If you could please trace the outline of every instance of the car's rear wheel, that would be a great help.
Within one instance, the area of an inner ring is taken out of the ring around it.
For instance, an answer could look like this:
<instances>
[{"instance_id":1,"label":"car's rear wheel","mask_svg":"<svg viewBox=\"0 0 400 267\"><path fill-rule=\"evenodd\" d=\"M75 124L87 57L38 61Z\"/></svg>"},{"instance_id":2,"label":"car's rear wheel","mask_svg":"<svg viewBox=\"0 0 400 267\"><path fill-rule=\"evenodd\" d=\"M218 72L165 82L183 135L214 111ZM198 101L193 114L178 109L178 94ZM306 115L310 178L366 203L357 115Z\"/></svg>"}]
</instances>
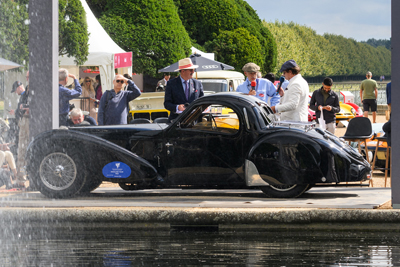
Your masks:
<instances>
[{"instance_id":1,"label":"car's rear wheel","mask_svg":"<svg viewBox=\"0 0 400 267\"><path fill-rule=\"evenodd\" d=\"M305 192L308 188L309 186L308 184L304 184L298 185L299 184L295 184L293 185L272 185L259 188L263 191L264 195L265 193L268 197L277 198L295 198L299 196Z\"/></svg>"},{"instance_id":2,"label":"car's rear wheel","mask_svg":"<svg viewBox=\"0 0 400 267\"><path fill-rule=\"evenodd\" d=\"M35 167L32 173L36 176L33 180L37 189L43 194L51 198L64 198L73 196L80 191L85 183L86 177L86 172L80 156L77 151L71 153L55 149L55 152L43 153Z\"/></svg>"}]
</instances>

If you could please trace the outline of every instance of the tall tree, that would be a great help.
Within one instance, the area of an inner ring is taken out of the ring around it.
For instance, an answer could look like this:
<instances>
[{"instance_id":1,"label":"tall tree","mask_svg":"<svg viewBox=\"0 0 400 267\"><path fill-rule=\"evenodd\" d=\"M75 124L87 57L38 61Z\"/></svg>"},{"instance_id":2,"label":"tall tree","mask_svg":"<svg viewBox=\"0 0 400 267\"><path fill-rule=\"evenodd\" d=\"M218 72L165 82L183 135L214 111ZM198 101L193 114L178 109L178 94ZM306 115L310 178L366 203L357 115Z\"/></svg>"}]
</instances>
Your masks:
<instances>
[{"instance_id":1,"label":"tall tree","mask_svg":"<svg viewBox=\"0 0 400 267\"><path fill-rule=\"evenodd\" d=\"M190 54L191 41L178 15L177 10L172 0L158 1L160 0L117 0L104 2L103 0L91 0L87 2L95 9L98 14L102 13L99 21L111 37L119 46L127 51L133 51L132 71L138 73L142 73L155 76L158 69L169 65Z\"/></svg>"},{"instance_id":2,"label":"tall tree","mask_svg":"<svg viewBox=\"0 0 400 267\"><path fill-rule=\"evenodd\" d=\"M29 21L28 6L29 0L0 0L0 36L4 37L0 39L0 56L4 57L8 59L27 66L29 56L28 49L29 33L28 35L29 25ZM80 64L87 60L88 50L88 36L86 19L86 15L80 0L59 0L59 55L67 55L76 58L77 63Z\"/></svg>"},{"instance_id":3,"label":"tall tree","mask_svg":"<svg viewBox=\"0 0 400 267\"><path fill-rule=\"evenodd\" d=\"M223 32L227 35L227 31L233 31L239 28L244 28L253 36L255 36L262 48L261 53L262 53L263 61L260 66L265 71L271 71L275 68L276 62L276 44L274 38L267 28L263 26L261 21L255 11L246 1L242 0L175 0L175 3L178 7L180 17L190 37L200 45L211 48L204 43L212 41ZM214 52L218 58L225 57L224 55L220 55L217 50L210 50L206 52ZM232 65L236 64L233 62L223 62ZM230 36L237 36L236 33Z\"/></svg>"},{"instance_id":4,"label":"tall tree","mask_svg":"<svg viewBox=\"0 0 400 267\"><path fill-rule=\"evenodd\" d=\"M353 39L344 37L340 35L326 34L322 36L317 34L314 30L306 26L302 26L292 22L288 23L280 22L266 22L262 22L268 27L274 36L277 43L278 51L278 67L288 59L294 59L302 69L302 74L309 77L322 76L338 76L365 75L366 71L370 71L377 75L390 75L391 58L390 51L382 46L375 48L366 44L358 42Z\"/></svg>"},{"instance_id":5,"label":"tall tree","mask_svg":"<svg viewBox=\"0 0 400 267\"><path fill-rule=\"evenodd\" d=\"M0 0L0 57L2 57L20 64L27 66L28 62L28 17L27 6L22 1Z\"/></svg>"},{"instance_id":6,"label":"tall tree","mask_svg":"<svg viewBox=\"0 0 400 267\"><path fill-rule=\"evenodd\" d=\"M222 31L216 38L211 41L206 43L205 47L207 51L211 51L215 53L217 57L217 60L234 66L236 70L241 70L244 65L249 62L253 62L260 66L262 66L264 62L263 49L260 43L257 38L244 28L239 28L232 31Z\"/></svg>"},{"instance_id":7,"label":"tall tree","mask_svg":"<svg viewBox=\"0 0 400 267\"><path fill-rule=\"evenodd\" d=\"M88 52L89 54L88 47L89 34L87 30L86 12L84 10L80 0L59 0L59 55L66 55L70 57L75 57L76 65L83 64L87 60Z\"/></svg>"},{"instance_id":8,"label":"tall tree","mask_svg":"<svg viewBox=\"0 0 400 267\"><path fill-rule=\"evenodd\" d=\"M365 41L361 41L361 43L365 43L370 45L376 48L376 47L381 46L385 47L390 50L391 50L391 37L389 40L385 39L376 39L372 38Z\"/></svg>"}]
</instances>

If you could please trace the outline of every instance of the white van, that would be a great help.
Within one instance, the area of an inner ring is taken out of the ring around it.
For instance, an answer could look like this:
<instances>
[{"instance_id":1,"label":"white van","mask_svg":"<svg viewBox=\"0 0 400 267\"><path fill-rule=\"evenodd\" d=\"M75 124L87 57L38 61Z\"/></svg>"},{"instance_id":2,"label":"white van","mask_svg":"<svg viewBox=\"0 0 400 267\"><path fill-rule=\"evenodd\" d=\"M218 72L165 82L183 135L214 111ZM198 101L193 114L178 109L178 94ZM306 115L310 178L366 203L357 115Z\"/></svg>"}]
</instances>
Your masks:
<instances>
[{"instance_id":1,"label":"white van","mask_svg":"<svg viewBox=\"0 0 400 267\"><path fill-rule=\"evenodd\" d=\"M235 91L240 84L244 82L245 77L242 73L234 71L208 71L206 72L198 72L193 75L196 79L196 74L198 80L202 82L204 91L222 92Z\"/></svg>"},{"instance_id":2,"label":"white van","mask_svg":"<svg viewBox=\"0 0 400 267\"><path fill-rule=\"evenodd\" d=\"M192 76L202 82L205 95L214 93L223 92L236 91L236 88L245 81L245 77L242 73L234 71L204 71L194 73ZM152 121L157 118L169 116L169 111L164 108L164 92L150 92L148 93L142 93L142 95L129 103L130 108L129 121L133 119L144 118Z\"/></svg>"}]
</instances>

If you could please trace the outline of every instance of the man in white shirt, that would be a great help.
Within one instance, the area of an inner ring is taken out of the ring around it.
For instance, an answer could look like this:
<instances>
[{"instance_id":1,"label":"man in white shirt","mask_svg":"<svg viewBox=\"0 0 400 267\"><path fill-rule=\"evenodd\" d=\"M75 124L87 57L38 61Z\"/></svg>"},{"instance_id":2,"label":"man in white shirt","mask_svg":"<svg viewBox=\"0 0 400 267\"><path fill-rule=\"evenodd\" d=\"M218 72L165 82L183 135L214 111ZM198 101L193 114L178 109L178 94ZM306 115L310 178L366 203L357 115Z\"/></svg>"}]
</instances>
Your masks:
<instances>
[{"instance_id":1,"label":"man in white shirt","mask_svg":"<svg viewBox=\"0 0 400 267\"><path fill-rule=\"evenodd\" d=\"M309 87L307 81L301 76L300 72L300 68L294 60L290 60L285 62L282 66L280 70L289 82L288 86L285 90L281 88L279 91L279 95L281 96L280 104L270 108L276 113L281 113L281 120L290 121L308 121L308 101Z\"/></svg>"}]
</instances>

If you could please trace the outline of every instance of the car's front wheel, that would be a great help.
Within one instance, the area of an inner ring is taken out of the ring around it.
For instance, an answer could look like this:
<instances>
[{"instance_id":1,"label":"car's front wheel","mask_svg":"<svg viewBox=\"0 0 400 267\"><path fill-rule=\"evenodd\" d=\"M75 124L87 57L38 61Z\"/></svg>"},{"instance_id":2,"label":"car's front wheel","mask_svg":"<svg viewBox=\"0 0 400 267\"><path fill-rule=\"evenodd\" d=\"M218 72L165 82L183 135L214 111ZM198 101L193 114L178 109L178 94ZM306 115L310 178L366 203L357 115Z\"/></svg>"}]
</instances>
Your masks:
<instances>
[{"instance_id":1,"label":"car's front wheel","mask_svg":"<svg viewBox=\"0 0 400 267\"><path fill-rule=\"evenodd\" d=\"M56 150L49 153L40 158L36 166L34 183L41 193L51 198L64 198L73 196L78 193L85 183L86 177L86 171L82 163L82 159L77 152L73 153L68 153L62 150Z\"/></svg>"},{"instance_id":2,"label":"car's front wheel","mask_svg":"<svg viewBox=\"0 0 400 267\"><path fill-rule=\"evenodd\" d=\"M309 186L308 184L304 184L298 185L299 184L296 184L292 185L272 185L259 188L263 191L264 195L265 193L268 197L275 198L295 198L303 194L307 190Z\"/></svg>"}]
</instances>

